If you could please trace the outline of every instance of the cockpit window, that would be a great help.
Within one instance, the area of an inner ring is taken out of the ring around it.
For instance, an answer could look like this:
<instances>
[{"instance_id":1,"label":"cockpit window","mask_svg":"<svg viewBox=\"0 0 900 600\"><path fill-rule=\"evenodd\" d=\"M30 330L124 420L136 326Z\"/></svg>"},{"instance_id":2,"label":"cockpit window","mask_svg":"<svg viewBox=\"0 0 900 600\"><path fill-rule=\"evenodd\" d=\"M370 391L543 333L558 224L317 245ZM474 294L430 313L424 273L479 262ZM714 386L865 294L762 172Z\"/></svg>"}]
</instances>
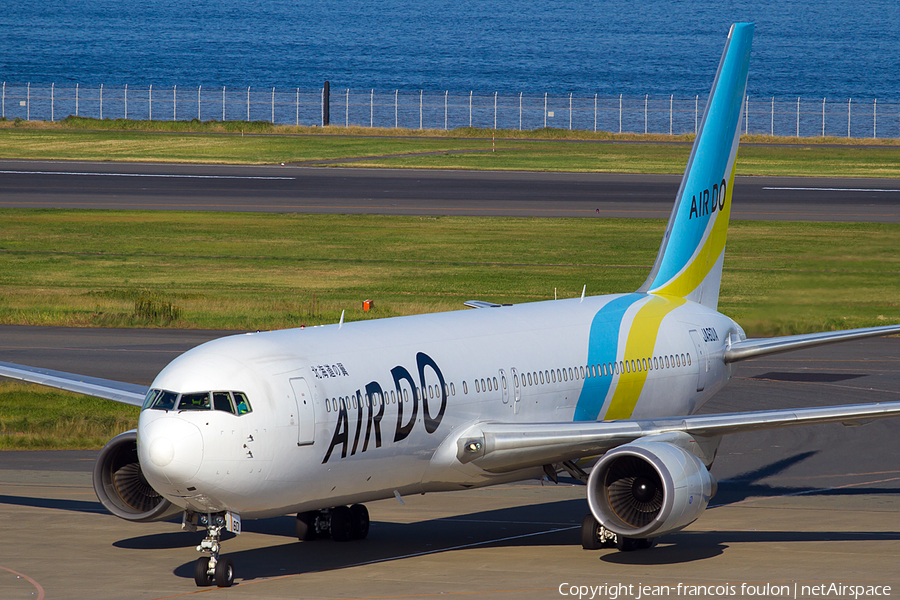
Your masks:
<instances>
[{"instance_id":1,"label":"cockpit window","mask_svg":"<svg viewBox=\"0 0 900 600\"><path fill-rule=\"evenodd\" d=\"M197 392L181 394L169 391L157 389L151 389L148 393L143 405L142 409L175 410L176 406L179 411L186 410L215 410L225 412L239 416L251 412L250 403L245 393L232 391Z\"/></svg>"},{"instance_id":2,"label":"cockpit window","mask_svg":"<svg viewBox=\"0 0 900 600\"><path fill-rule=\"evenodd\" d=\"M213 392L213 403L214 409L232 413L233 415L235 412L231 400L231 395L227 392Z\"/></svg>"},{"instance_id":3,"label":"cockpit window","mask_svg":"<svg viewBox=\"0 0 900 600\"><path fill-rule=\"evenodd\" d=\"M210 410L210 396L209 392L203 392L201 393L197 393L183 394L178 404L178 410Z\"/></svg>"},{"instance_id":4,"label":"cockpit window","mask_svg":"<svg viewBox=\"0 0 900 600\"><path fill-rule=\"evenodd\" d=\"M162 410L174 410L178 396L176 393L163 390L151 390L145 402L145 407Z\"/></svg>"},{"instance_id":5,"label":"cockpit window","mask_svg":"<svg viewBox=\"0 0 900 600\"><path fill-rule=\"evenodd\" d=\"M233 392L233 393L237 408L237 414L242 415L251 412L251 408L248 400L246 396L243 392Z\"/></svg>"}]
</instances>

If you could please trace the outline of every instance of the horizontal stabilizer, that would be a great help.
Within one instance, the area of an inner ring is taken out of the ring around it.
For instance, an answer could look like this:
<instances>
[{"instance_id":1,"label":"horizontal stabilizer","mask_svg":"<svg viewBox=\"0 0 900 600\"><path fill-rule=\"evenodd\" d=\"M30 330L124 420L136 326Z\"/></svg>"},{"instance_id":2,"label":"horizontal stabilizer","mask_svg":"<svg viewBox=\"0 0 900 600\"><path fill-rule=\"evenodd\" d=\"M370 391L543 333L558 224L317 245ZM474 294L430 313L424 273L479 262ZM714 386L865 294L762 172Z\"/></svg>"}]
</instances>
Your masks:
<instances>
[{"instance_id":1,"label":"horizontal stabilizer","mask_svg":"<svg viewBox=\"0 0 900 600\"><path fill-rule=\"evenodd\" d=\"M503 305L486 301L476 300L471 300L464 302L464 305L471 308L490 308L499 307L503 306Z\"/></svg>"},{"instance_id":2,"label":"horizontal stabilizer","mask_svg":"<svg viewBox=\"0 0 900 600\"><path fill-rule=\"evenodd\" d=\"M724 351L724 362L729 363L756 357L809 348L832 343L882 336L900 334L900 325L886 326L788 336L772 338L749 339L733 343Z\"/></svg>"},{"instance_id":3,"label":"horizontal stabilizer","mask_svg":"<svg viewBox=\"0 0 900 600\"><path fill-rule=\"evenodd\" d=\"M148 391L149 387L134 384L84 376L70 373L3 362L0 362L0 376L6 377L47 386L136 406L142 405Z\"/></svg>"}]
</instances>

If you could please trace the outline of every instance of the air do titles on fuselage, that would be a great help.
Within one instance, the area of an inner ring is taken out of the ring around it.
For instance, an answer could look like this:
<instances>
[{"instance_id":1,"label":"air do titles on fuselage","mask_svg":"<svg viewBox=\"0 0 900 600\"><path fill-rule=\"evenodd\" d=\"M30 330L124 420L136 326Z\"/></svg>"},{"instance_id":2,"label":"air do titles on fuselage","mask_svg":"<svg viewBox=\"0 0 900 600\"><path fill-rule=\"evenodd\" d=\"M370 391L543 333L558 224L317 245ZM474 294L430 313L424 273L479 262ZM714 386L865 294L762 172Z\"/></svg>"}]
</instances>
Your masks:
<instances>
[{"instance_id":1,"label":"air do titles on fuselage","mask_svg":"<svg viewBox=\"0 0 900 600\"><path fill-rule=\"evenodd\" d=\"M711 189L706 189L696 195L692 195L692 200L689 219L697 217L706 216L724 209L725 205L727 183L724 177L720 184L714 184ZM700 200L698 201L698 195Z\"/></svg>"},{"instance_id":2,"label":"air do titles on fuselage","mask_svg":"<svg viewBox=\"0 0 900 600\"><path fill-rule=\"evenodd\" d=\"M444 416L447 406L447 390L444 377L436 362L427 354L420 352L415 355L419 383L418 387L407 367L398 365L389 370L394 389L386 391L377 381L371 381L361 389L357 389L354 394L357 415L355 431L351 441L348 398L339 402L337 408L337 419L331 442L322 462L327 463L332 456L337 446L341 447L340 458L354 455L358 452L366 452L370 447L379 448L383 443L381 428L387 406L397 406L397 414L392 443L400 442L409 436L418 418L419 404L421 399L425 432L432 434L437 430ZM426 391L426 369L430 369L438 379L437 389L440 399L440 407L434 416L429 401L429 395ZM407 419L404 418L404 405L408 403L411 394L411 411ZM395 394L395 402L389 402L391 391ZM409 390L404 389L402 382L407 382ZM364 419L366 423L364 437L362 429Z\"/></svg>"}]
</instances>

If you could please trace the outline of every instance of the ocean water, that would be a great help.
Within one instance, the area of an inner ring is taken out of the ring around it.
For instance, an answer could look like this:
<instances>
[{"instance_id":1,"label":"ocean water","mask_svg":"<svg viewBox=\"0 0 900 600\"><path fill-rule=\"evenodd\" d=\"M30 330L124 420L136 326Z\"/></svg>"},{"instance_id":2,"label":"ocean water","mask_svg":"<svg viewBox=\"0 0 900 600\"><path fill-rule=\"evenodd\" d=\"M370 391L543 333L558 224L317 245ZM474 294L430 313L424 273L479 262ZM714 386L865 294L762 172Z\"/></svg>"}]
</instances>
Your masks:
<instances>
[{"instance_id":1,"label":"ocean water","mask_svg":"<svg viewBox=\"0 0 900 600\"><path fill-rule=\"evenodd\" d=\"M328 79L334 88L420 90L510 94L643 95L673 94L688 97L707 94L731 22L752 20L756 25L748 93L754 97L899 98L900 86L900 4L895 0L677 0L541 1L475 0L263 0L253 1L221 0L44 0L6 3L0 15L0 80L15 84L34 83L64 85L242 86L317 89Z\"/></svg>"}]
</instances>

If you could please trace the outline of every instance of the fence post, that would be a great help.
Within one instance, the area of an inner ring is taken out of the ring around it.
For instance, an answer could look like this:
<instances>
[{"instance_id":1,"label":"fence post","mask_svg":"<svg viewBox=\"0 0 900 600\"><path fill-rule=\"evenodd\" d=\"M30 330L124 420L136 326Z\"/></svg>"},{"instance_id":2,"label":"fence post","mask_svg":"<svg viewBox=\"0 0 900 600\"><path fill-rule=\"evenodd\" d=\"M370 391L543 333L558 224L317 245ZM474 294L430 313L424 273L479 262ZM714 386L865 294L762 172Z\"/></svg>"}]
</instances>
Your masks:
<instances>
[{"instance_id":1,"label":"fence post","mask_svg":"<svg viewBox=\"0 0 900 600\"><path fill-rule=\"evenodd\" d=\"M547 92L545 92L544 105L544 127L546 130L547 124Z\"/></svg>"},{"instance_id":2,"label":"fence post","mask_svg":"<svg viewBox=\"0 0 900 600\"><path fill-rule=\"evenodd\" d=\"M573 95L570 91L569 114L569 129L571 132L572 128L572 106L573 108L572 99Z\"/></svg>"},{"instance_id":3,"label":"fence post","mask_svg":"<svg viewBox=\"0 0 900 600\"><path fill-rule=\"evenodd\" d=\"M671 136L673 132L673 102L674 94L670 95L670 116L669 131L669 135Z\"/></svg>"},{"instance_id":4,"label":"fence post","mask_svg":"<svg viewBox=\"0 0 900 600\"><path fill-rule=\"evenodd\" d=\"M250 122L250 86L248 86L247 91L247 122Z\"/></svg>"},{"instance_id":5,"label":"fence post","mask_svg":"<svg viewBox=\"0 0 900 600\"><path fill-rule=\"evenodd\" d=\"M873 138L877 138L877 129L876 127L877 123L877 98L873 100Z\"/></svg>"},{"instance_id":6,"label":"fence post","mask_svg":"<svg viewBox=\"0 0 900 600\"><path fill-rule=\"evenodd\" d=\"M30 122L30 81L27 85L26 100L26 120Z\"/></svg>"},{"instance_id":7,"label":"fence post","mask_svg":"<svg viewBox=\"0 0 900 600\"><path fill-rule=\"evenodd\" d=\"M398 90L395 89L395 128L398 128Z\"/></svg>"},{"instance_id":8,"label":"fence post","mask_svg":"<svg viewBox=\"0 0 900 600\"><path fill-rule=\"evenodd\" d=\"M848 107L847 130L847 136L848 140L850 138L851 118L851 107L852 97L848 99Z\"/></svg>"},{"instance_id":9,"label":"fence post","mask_svg":"<svg viewBox=\"0 0 900 600\"><path fill-rule=\"evenodd\" d=\"M520 92L519 101L519 131L523 130L522 129L522 100L523 94L524 93Z\"/></svg>"},{"instance_id":10,"label":"fence post","mask_svg":"<svg viewBox=\"0 0 900 600\"><path fill-rule=\"evenodd\" d=\"M698 128L698 115L699 99L699 95L695 95L695 121L694 132L695 136L696 136Z\"/></svg>"},{"instance_id":11,"label":"fence post","mask_svg":"<svg viewBox=\"0 0 900 600\"><path fill-rule=\"evenodd\" d=\"M274 85L272 91L271 112L271 121L274 126L275 123L274 109L275 105L275 88Z\"/></svg>"},{"instance_id":12,"label":"fence post","mask_svg":"<svg viewBox=\"0 0 900 600\"><path fill-rule=\"evenodd\" d=\"M472 128L472 112L473 96L473 92L474 91L470 90L469 105L469 128Z\"/></svg>"},{"instance_id":13,"label":"fence post","mask_svg":"<svg viewBox=\"0 0 900 600\"><path fill-rule=\"evenodd\" d=\"M173 85L173 122L177 120L176 116L177 112L177 100L176 91L177 85Z\"/></svg>"},{"instance_id":14,"label":"fence post","mask_svg":"<svg viewBox=\"0 0 900 600\"><path fill-rule=\"evenodd\" d=\"M299 126L299 86L296 90L296 94L295 109L296 110L295 117L295 126Z\"/></svg>"},{"instance_id":15,"label":"fence post","mask_svg":"<svg viewBox=\"0 0 900 600\"><path fill-rule=\"evenodd\" d=\"M498 94L495 90L494 101L494 127L493 127L496 131L497 127L497 96Z\"/></svg>"},{"instance_id":16,"label":"fence post","mask_svg":"<svg viewBox=\"0 0 900 600\"><path fill-rule=\"evenodd\" d=\"M55 121L54 116L54 99L55 83L51 83L51 122Z\"/></svg>"},{"instance_id":17,"label":"fence post","mask_svg":"<svg viewBox=\"0 0 900 600\"><path fill-rule=\"evenodd\" d=\"M594 104L594 126L593 131L596 132L597 130L597 105L598 97L597 93L595 93Z\"/></svg>"},{"instance_id":18,"label":"fence post","mask_svg":"<svg viewBox=\"0 0 900 600\"><path fill-rule=\"evenodd\" d=\"M202 85L198 85L198 118L197 116L198 121L201 121L201 95Z\"/></svg>"},{"instance_id":19,"label":"fence post","mask_svg":"<svg viewBox=\"0 0 900 600\"><path fill-rule=\"evenodd\" d=\"M76 83L75 96L75 117L79 116L79 85L80 84Z\"/></svg>"},{"instance_id":20,"label":"fence post","mask_svg":"<svg viewBox=\"0 0 900 600\"><path fill-rule=\"evenodd\" d=\"M5 81L2 84L2 115L1 115L4 119L5 117L5 86L6 88Z\"/></svg>"},{"instance_id":21,"label":"fence post","mask_svg":"<svg viewBox=\"0 0 900 600\"><path fill-rule=\"evenodd\" d=\"M152 122L152 84L150 84L148 92L148 120Z\"/></svg>"},{"instance_id":22,"label":"fence post","mask_svg":"<svg viewBox=\"0 0 900 600\"><path fill-rule=\"evenodd\" d=\"M823 97L822 110L822 136L824 139L825 135L825 115L826 103L826 99L827 98Z\"/></svg>"},{"instance_id":23,"label":"fence post","mask_svg":"<svg viewBox=\"0 0 900 600\"><path fill-rule=\"evenodd\" d=\"M349 95L350 89L347 87L345 97L345 127L349 127Z\"/></svg>"},{"instance_id":24,"label":"fence post","mask_svg":"<svg viewBox=\"0 0 900 600\"><path fill-rule=\"evenodd\" d=\"M622 131L622 94L620 94L619 101L619 132L621 135Z\"/></svg>"},{"instance_id":25,"label":"fence post","mask_svg":"<svg viewBox=\"0 0 900 600\"><path fill-rule=\"evenodd\" d=\"M374 88L372 88L370 94L370 128L374 128Z\"/></svg>"},{"instance_id":26,"label":"fence post","mask_svg":"<svg viewBox=\"0 0 900 600\"><path fill-rule=\"evenodd\" d=\"M222 122L226 121L225 120L226 114L226 86L223 86L222 95Z\"/></svg>"},{"instance_id":27,"label":"fence post","mask_svg":"<svg viewBox=\"0 0 900 600\"><path fill-rule=\"evenodd\" d=\"M449 90L445 90L445 116L444 129L447 130L448 128L448 98Z\"/></svg>"},{"instance_id":28,"label":"fence post","mask_svg":"<svg viewBox=\"0 0 900 600\"><path fill-rule=\"evenodd\" d=\"M100 120L104 119L103 118L103 85L101 82L99 90L99 108Z\"/></svg>"},{"instance_id":29,"label":"fence post","mask_svg":"<svg viewBox=\"0 0 900 600\"><path fill-rule=\"evenodd\" d=\"M420 112L419 129L422 130L423 128L423 90L420 90Z\"/></svg>"},{"instance_id":30,"label":"fence post","mask_svg":"<svg viewBox=\"0 0 900 600\"><path fill-rule=\"evenodd\" d=\"M647 134L648 122L648 93L645 97L644 123L644 132L645 136Z\"/></svg>"},{"instance_id":31,"label":"fence post","mask_svg":"<svg viewBox=\"0 0 900 600\"><path fill-rule=\"evenodd\" d=\"M796 123L796 135L799 139L800 135L799 125L800 123L800 98L799 96L797 100Z\"/></svg>"},{"instance_id":32,"label":"fence post","mask_svg":"<svg viewBox=\"0 0 900 600\"><path fill-rule=\"evenodd\" d=\"M774 136L774 95L771 100L771 113L770 134L772 136Z\"/></svg>"},{"instance_id":33,"label":"fence post","mask_svg":"<svg viewBox=\"0 0 900 600\"><path fill-rule=\"evenodd\" d=\"M126 120L128 119L127 112L127 84L125 84L124 91L124 119Z\"/></svg>"}]
</instances>

